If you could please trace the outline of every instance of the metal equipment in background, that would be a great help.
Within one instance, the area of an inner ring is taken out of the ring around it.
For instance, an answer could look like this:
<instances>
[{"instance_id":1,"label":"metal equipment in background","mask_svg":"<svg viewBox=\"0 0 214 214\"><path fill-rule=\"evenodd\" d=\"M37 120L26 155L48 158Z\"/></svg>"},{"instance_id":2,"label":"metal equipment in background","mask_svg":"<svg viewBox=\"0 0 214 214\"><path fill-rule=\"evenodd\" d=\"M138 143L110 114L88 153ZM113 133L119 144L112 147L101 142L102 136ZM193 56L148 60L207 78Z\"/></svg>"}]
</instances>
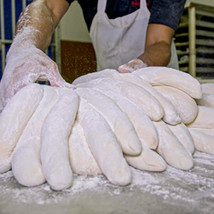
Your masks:
<instances>
[{"instance_id":1,"label":"metal equipment in background","mask_svg":"<svg viewBox=\"0 0 214 214\"><path fill-rule=\"evenodd\" d=\"M192 76L196 77L200 82L214 82L214 0L187 0L182 18L178 29L175 35L175 40L177 52L179 60L179 69L185 72L189 72Z\"/></svg>"},{"instance_id":2,"label":"metal equipment in background","mask_svg":"<svg viewBox=\"0 0 214 214\"><path fill-rule=\"evenodd\" d=\"M32 0L0 0L0 64L0 79L1 79L5 66L5 60L7 52L9 49L15 34L16 24L20 15L22 11L26 6L32 2ZM46 49L46 54L55 61L58 65L60 70L61 66L60 59L60 47L59 30L59 26L56 30L52 40L51 44L47 50Z\"/></svg>"}]
</instances>

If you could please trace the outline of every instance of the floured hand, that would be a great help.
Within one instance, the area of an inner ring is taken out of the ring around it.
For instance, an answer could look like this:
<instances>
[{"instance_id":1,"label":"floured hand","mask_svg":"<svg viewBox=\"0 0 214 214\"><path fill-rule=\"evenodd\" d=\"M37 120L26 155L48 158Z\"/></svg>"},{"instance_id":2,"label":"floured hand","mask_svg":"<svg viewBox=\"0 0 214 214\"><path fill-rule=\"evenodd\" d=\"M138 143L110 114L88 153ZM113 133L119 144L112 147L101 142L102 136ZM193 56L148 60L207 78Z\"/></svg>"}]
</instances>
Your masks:
<instances>
[{"instance_id":1,"label":"floured hand","mask_svg":"<svg viewBox=\"0 0 214 214\"><path fill-rule=\"evenodd\" d=\"M32 45L26 44L26 47L22 45L23 46L13 44L7 56L7 60L6 67L4 71L0 86L0 112L12 96L19 90L23 87L38 80L49 80L51 85L55 86L66 87L72 87L71 85L65 82L59 73L56 63L51 60L46 54Z\"/></svg>"},{"instance_id":2,"label":"floured hand","mask_svg":"<svg viewBox=\"0 0 214 214\"><path fill-rule=\"evenodd\" d=\"M130 61L126 64L122 65L118 68L118 71L121 73L131 73L136 70L142 68L147 67L147 64L145 63L141 60L137 58L135 59L134 59Z\"/></svg>"}]
</instances>

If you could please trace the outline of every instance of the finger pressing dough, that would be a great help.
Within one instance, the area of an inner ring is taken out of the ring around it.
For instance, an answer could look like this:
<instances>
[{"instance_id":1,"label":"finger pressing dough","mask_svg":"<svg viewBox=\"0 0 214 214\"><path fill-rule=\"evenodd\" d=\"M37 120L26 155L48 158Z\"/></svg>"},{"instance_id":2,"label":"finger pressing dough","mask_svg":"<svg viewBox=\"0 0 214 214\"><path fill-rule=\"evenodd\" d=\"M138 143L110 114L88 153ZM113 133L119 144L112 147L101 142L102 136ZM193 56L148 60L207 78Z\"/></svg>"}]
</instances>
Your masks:
<instances>
[{"instance_id":1,"label":"finger pressing dough","mask_svg":"<svg viewBox=\"0 0 214 214\"><path fill-rule=\"evenodd\" d=\"M58 89L59 94L59 98L56 103L48 114L46 118L42 127L41 136L41 160L44 173L45 177L47 181L54 190L61 190L70 187L72 183L72 172L69 161L68 144L69 136L71 132L72 126L75 119L79 104L79 99L76 93L72 89L62 88Z\"/></svg>"},{"instance_id":2,"label":"finger pressing dough","mask_svg":"<svg viewBox=\"0 0 214 214\"><path fill-rule=\"evenodd\" d=\"M167 86L156 86L155 89L159 92L167 99L173 104L181 119L184 124L187 124L192 122L196 117L198 113L198 108L196 103L195 100L188 95L184 92L178 89Z\"/></svg>"},{"instance_id":3,"label":"finger pressing dough","mask_svg":"<svg viewBox=\"0 0 214 214\"><path fill-rule=\"evenodd\" d=\"M125 81L107 78L100 78L88 82L77 85L77 87L85 87L98 89L102 88L102 90L110 91L121 95L125 97L134 103L148 115L151 119L152 120L156 121L160 120L163 116L164 114L163 109L159 102L148 92L142 88L134 84Z\"/></svg>"},{"instance_id":4,"label":"finger pressing dough","mask_svg":"<svg viewBox=\"0 0 214 214\"><path fill-rule=\"evenodd\" d=\"M133 155L137 155L141 153L142 146L135 131L134 127L125 113L121 110L117 104L113 102L110 98L103 94L95 90L88 88L80 88L76 89L77 94L83 99L84 99L91 105L95 108L95 110L101 114L110 126L112 130L117 138L119 143L120 143L122 149L125 154Z\"/></svg>"},{"instance_id":5,"label":"finger pressing dough","mask_svg":"<svg viewBox=\"0 0 214 214\"><path fill-rule=\"evenodd\" d=\"M131 173L130 169L123 156L122 151L118 142L110 127L102 116L91 107L84 99L80 99L80 105L79 109L78 118L79 122L83 128L87 143L91 151L101 170L108 180L114 184L123 185L128 185L131 181Z\"/></svg>"},{"instance_id":6,"label":"finger pressing dough","mask_svg":"<svg viewBox=\"0 0 214 214\"><path fill-rule=\"evenodd\" d=\"M43 173L41 164L40 159L40 141L41 129L46 116L55 103L58 97L55 87L46 86L42 86L44 87L44 95L38 107L29 121L22 134L13 153L12 160L12 169L14 176L19 183L25 186L35 186L41 184L45 182L45 178Z\"/></svg>"},{"instance_id":7,"label":"finger pressing dough","mask_svg":"<svg viewBox=\"0 0 214 214\"><path fill-rule=\"evenodd\" d=\"M40 102L43 96L43 88L37 84L32 84L23 88L15 94L5 107L0 116L0 173L3 173L11 169L11 154L17 143L27 123L33 114Z\"/></svg>"},{"instance_id":8,"label":"finger pressing dough","mask_svg":"<svg viewBox=\"0 0 214 214\"><path fill-rule=\"evenodd\" d=\"M163 121L159 121L161 122L154 122L155 125L158 132L159 138L159 143L157 151L168 164L176 168L184 170L188 170L192 168L193 166L193 160L191 155L183 146Z\"/></svg>"},{"instance_id":9,"label":"finger pressing dough","mask_svg":"<svg viewBox=\"0 0 214 214\"><path fill-rule=\"evenodd\" d=\"M102 174L102 172L99 167L90 150L85 137L83 129L77 119L74 124L72 130L71 134L69 138L69 154L71 167L73 172L77 174L84 175L93 175Z\"/></svg>"},{"instance_id":10,"label":"finger pressing dough","mask_svg":"<svg viewBox=\"0 0 214 214\"><path fill-rule=\"evenodd\" d=\"M200 84L197 79L193 78L190 74L177 70L171 68L154 66L156 67L148 67L136 70L133 73L151 84L155 86L164 85L173 87L179 89L183 91L193 98L200 99L202 95Z\"/></svg>"}]
</instances>

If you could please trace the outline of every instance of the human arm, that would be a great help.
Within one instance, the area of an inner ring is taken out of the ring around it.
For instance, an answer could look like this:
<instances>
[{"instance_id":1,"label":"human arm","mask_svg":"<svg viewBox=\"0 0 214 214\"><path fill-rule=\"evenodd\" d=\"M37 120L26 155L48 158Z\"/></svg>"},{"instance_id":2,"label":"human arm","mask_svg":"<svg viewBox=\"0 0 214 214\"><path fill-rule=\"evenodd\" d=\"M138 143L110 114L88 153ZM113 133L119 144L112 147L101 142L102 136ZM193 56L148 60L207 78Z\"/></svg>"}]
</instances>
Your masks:
<instances>
[{"instance_id":1,"label":"human arm","mask_svg":"<svg viewBox=\"0 0 214 214\"><path fill-rule=\"evenodd\" d=\"M48 80L50 81L51 85L60 86L69 86L62 78L59 73L57 66L43 51L47 48L50 43L53 32L60 20L67 10L69 6L66 0L34 0L22 13L17 24L17 29L16 34L6 59L6 65L0 85L0 112L11 97L20 89L26 85L39 79Z\"/></svg>"},{"instance_id":2,"label":"human arm","mask_svg":"<svg viewBox=\"0 0 214 214\"><path fill-rule=\"evenodd\" d=\"M171 54L171 43L175 30L165 25L159 24L149 24L147 30L145 45L145 50L143 54L138 57L138 58L131 61L126 64L119 67L119 72L124 73L130 72L135 70L139 68L150 66L167 66L170 60Z\"/></svg>"}]
</instances>

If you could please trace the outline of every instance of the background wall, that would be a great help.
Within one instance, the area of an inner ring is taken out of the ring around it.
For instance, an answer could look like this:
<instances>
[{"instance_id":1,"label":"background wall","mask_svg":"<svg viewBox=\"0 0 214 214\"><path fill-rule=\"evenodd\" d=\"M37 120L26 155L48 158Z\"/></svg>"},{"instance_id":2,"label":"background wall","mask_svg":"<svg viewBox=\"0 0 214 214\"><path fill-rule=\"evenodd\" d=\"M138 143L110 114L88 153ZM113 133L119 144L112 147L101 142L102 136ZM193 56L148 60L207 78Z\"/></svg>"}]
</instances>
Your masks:
<instances>
[{"instance_id":1,"label":"background wall","mask_svg":"<svg viewBox=\"0 0 214 214\"><path fill-rule=\"evenodd\" d=\"M71 5L69 9L65 15L62 19L60 23L61 33L61 40L75 41L84 42L91 42L87 28L80 5L76 2L78 1L74 1Z\"/></svg>"}]
</instances>

